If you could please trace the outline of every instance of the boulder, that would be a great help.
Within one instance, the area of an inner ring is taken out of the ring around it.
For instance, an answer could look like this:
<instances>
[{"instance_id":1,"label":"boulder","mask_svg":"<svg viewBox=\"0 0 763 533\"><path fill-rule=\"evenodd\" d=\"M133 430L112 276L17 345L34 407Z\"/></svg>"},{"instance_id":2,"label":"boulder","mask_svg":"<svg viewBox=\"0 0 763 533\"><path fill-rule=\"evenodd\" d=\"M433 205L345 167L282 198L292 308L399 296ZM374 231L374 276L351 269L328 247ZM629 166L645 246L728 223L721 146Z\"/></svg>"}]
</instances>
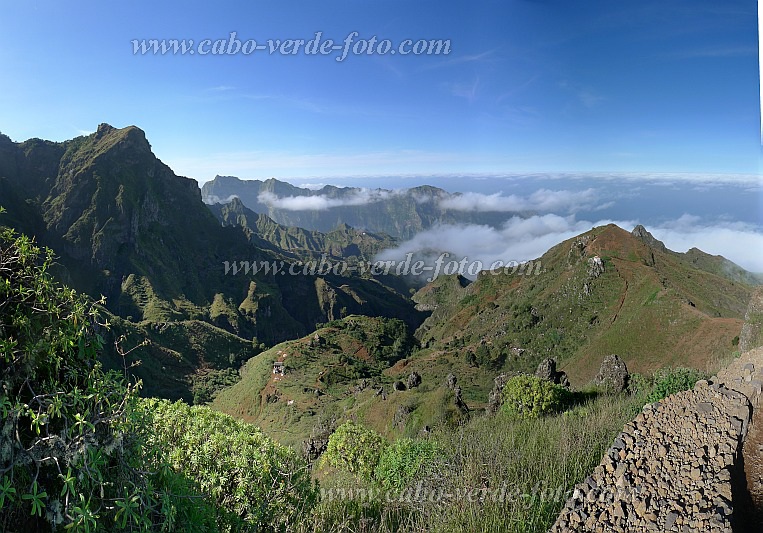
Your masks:
<instances>
[{"instance_id":1,"label":"boulder","mask_svg":"<svg viewBox=\"0 0 763 533\"><path fill-rule=\"evenodd\" d=\"M410 389L414 388L420 385L422 381L421 375L418 373L414 371L409 376L407 380L407 387Z\"/></svg>"},{"instance_id":2,"label":"boulder","mask_svg":"<svg viewBox=\"0 0 763 533\"><path fill-rule=\"evenodd\" d=\"M608 393L618 393L623 391L628 387L630 376L625 363L617 354L612 354L605 357L601 365L599 372L594 380L594 384L605 389Z\"/></svg>"},{"instance_id":3,"label":"boulder","mask_svg":"<svg viewBox=\"0 0 763 533\"><path fill-rule=\"evenodd\" d=\"M566 373L562 371L557 371L556 366L557 364L554 358L549 358L542 361L537 368L535 375L537 377L555 384L559 384L565 387L569 388L570 385Z\"/></svg>"}]
</instances>

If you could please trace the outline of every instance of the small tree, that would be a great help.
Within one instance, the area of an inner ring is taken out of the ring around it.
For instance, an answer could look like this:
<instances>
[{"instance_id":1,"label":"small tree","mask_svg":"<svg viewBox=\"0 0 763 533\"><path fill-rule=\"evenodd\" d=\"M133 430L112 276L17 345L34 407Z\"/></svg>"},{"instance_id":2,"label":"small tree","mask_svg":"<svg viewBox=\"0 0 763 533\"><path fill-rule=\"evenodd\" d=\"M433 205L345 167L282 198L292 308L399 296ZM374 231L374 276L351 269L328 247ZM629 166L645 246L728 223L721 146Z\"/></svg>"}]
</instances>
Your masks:
<instances>
[{"instance_id":1,"label":"small tree","mask_svg":"<svg viewBox=\"0 0 763 533\"><path fill-rule=\"evenodd\" d=\"M689 368L679 367L675 368L666 368L656 371L654 375L654 384L651 392L646 400L649 403L656 402L678 392L692 389L699 380L707 378L706 374L698 370Z\"/></svg>"},{"instance_id":2,"label":"small tree","mask_svg":"<svg viewBox=\"0 0 763 533\"><path fill-rule=\"evenodd\" d=\"M572 394L564 387L531 375L522 374L511 378L506 383L502 392L502 412L518 418L537 418L543 415L561 411L570 403Z\"/></svg>"},{"instance_id":3,"label":"small tree","mask_svg":"<svg viewBox=\"0 0 763 533\"><path fill-rule=\"evenodd\" d=\"M160 475L146 473L154 466L145 460L152 454L139 439L135 414L137 386L128 384L121 375L103 372L97 358L103 343L97 305L75 291L58 285L46 272L53 259L51 250L40 250L29 237L16 235L11 229L0 228L0 415L0 530L40 530L70 527L80 531L93 531L98 523L116 524L122 528L147 529L167 522L162 507L162 496L154 487Z\"/></svg>"},{"instance_id":4,"label":"small tree","mask_svg":"<svg viewBox=\"0 0 763 533\"><path fill-rule=\"evenodd\" d=\"M351 421L347 421L336 429L329 439L327 447L321 459L321 465L327 464L334 467L346 470L367 481L371 479L382 452L386 445L385 439L378 433L373 430Z\"/></svg>"},{"instance_id":5,"label":"small tree","mask_svg":"<svg viewBox=\"0 0 763 533\"><path fill-rule=\"evenodd\" d=\"M296 523L309 512L317 501L317 487L312 481L306 463L290 448L280 445L265 435L259 428L204 406L190 406L181 402L172 403L166 400L148 399L141 402L147 441L162 450L173 471L194 481L200 490L216 508L216 524L224 530L247 530L286 531L289 523Z\"/></svg>"}]
</instances>

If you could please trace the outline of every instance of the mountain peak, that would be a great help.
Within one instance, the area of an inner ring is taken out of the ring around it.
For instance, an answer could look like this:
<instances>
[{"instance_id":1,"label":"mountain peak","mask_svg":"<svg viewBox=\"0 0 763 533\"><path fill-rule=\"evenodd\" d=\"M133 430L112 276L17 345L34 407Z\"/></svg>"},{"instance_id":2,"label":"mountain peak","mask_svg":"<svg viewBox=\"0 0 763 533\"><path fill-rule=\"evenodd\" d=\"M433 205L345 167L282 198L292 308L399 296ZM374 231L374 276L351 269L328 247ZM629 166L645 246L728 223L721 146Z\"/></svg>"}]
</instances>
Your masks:
<instances>
[{"instance_id":1,"label":"mountain peak","mask_svg":"<svg viewBox=\"0 0 763 533\"><path fill-rule=\"evenodd\" d=\"M639 224L640 225L635 226L631 233L635 237L641 240L651 248L657 249L662 251L666 251L666 247L663 242L655 238L644 226Z\"/></svg>"},{"instance_id":2,"label":"mountain peak","mask_svg":"<svg viewBox=\"0 0 763 533\"><path fill-rule=\"evenodd\" d=\"M98 125L96 132L96 136L100 137L109 133L116 130L117 129L107 123L102 123Z\"/></svg>"},{"instance_id":3,"label":"mountain peak","mask_svg":"<svg viewBox=\"0 0 763 533\"><path fill-rule=\"evenodd\" d=\"M93 142L102 147L137 148L143 151L150 151L151 147L146 137L145 132L136 126L132 125L124 128L116 128L106 123L101 123L93 135Z\"/></svg>"}]
</instances>

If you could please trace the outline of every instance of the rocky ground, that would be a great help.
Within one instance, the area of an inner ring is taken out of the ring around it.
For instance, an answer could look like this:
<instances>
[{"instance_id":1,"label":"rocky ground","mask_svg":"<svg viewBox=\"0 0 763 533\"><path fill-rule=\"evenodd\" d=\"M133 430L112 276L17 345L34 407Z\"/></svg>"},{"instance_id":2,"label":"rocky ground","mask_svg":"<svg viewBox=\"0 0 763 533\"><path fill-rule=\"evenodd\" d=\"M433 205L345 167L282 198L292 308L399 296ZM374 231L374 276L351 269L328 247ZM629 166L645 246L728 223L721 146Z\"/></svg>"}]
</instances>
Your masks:
<instances>
[{"instance_id":1,"label":"rocky ground","mask_svg":"<svg viewBox=\"0 0 763 533\"><path fill-rule=\"evenodd\" d=\"M740 524L744 529L736 527L736 531L763 532L763 410L757 409L754 414L749 431L744 443L743 452L745 479L747 487L751 500L751 507L747 510L741 510Z\"/></svg>"},{"instance_id":2,"label":"rocky ground","mask_svg":"<svg viewBox=\"0 0 763 533\"><path fill-rule=\"evenodd\" d=\"M749 421L750 413L749 402L742 394L702 381L695 390L676 394L661 402L649 405L631 422L627 424L593 474L582 484L577 486L553 528L552 532L583 531L619 532L632 531L731 531L732 506L732 473L738 461L739 444Z\"/></svg>"},{"instance_id":3,"label":"rocky ground","mask_svg":"<svg viewBox=\"0 0 763 533\"><path fill-rule=\"evenodd\" d=\"M730 532L735 531L754 532L763 530L763 409L757 409L763 385L763 347L742 355L711 380L698 382L694 390L676 394L660 402L645 406L643 412L626 425L592 475L576 488L553 527L552 532L591 531L612 532L627 531Z\"/></svg>"},{"instance_id":4,"label":"rocky ground","mask_svg":"<svg viewBox=\"0 0 763 533\"><path fill-rule=\"evenodd\" d=\"M744 441L742 452L744 475L740 481L738 499L745 498L743 506L737 506L740 511L738 519L735 524L735 530L747 532L763 532L763 409L760 409L760 397L763 386L763 347L745 353L718 374L718 379L723 381L730 387L746 395L752 403L753 414L750 426Z\"/></svg>"}]
</instances>

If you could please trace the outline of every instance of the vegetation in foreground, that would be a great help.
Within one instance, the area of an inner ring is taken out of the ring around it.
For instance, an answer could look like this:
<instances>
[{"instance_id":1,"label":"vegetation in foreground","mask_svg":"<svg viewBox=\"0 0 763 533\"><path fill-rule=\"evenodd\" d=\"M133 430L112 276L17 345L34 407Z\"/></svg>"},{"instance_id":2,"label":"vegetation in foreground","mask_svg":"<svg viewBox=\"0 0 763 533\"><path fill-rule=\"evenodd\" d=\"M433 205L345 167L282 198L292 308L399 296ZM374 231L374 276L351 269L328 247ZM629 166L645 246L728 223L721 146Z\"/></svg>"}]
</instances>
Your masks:
<instances>
[{"instance_id":1,"label":"vegetation in foreground","mask_svg":"<svg viewBox=\"0 0 763 533\"><path fill-rule=\"evenodd\" d=\"M303 461L293 451L272 441L256 428L206 408L138 398L138 384L130 384L122 374L104 371L97 359L104 343L97 305L73 290L58 286L47 274L53 254L42 251L28 238L0 228L0 407L3 419L0 429L0 528L4 531L72 530L77 531L200 531L283 530L308 512L316 500L316 488Z\"/></svg>"}]
</instances>

